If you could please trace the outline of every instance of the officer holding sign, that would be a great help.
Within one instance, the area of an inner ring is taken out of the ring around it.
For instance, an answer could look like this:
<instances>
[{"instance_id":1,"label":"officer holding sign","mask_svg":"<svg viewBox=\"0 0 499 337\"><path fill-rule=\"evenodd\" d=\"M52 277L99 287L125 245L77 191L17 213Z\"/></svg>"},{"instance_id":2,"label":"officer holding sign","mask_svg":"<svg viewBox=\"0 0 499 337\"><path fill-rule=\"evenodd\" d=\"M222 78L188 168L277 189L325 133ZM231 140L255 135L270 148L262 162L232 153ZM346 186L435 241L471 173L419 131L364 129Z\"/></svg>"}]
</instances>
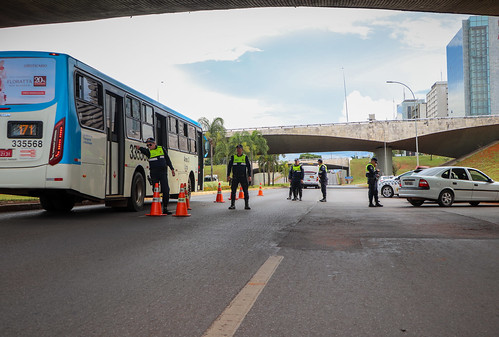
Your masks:
<instances>
[{"instance_id":1,"label":"officer holding sign","mask_svg":"<svg viewBox=\"0 0 499 337\"><path fill-rule=\"evenodd\" d=\"M149 158L149 165L150 173L153 184L153 188L157 182L161 184L163 214L173 214L167 210L167 205L169 201L169 188L168 181L167 166L172 170L172 176L175 176L175 172L171 161L165 148L156 144L155 139L151 137L146 140L146 144L147 148L140 147L136 145L135 148Z\"/></svg>"}]
</instances>

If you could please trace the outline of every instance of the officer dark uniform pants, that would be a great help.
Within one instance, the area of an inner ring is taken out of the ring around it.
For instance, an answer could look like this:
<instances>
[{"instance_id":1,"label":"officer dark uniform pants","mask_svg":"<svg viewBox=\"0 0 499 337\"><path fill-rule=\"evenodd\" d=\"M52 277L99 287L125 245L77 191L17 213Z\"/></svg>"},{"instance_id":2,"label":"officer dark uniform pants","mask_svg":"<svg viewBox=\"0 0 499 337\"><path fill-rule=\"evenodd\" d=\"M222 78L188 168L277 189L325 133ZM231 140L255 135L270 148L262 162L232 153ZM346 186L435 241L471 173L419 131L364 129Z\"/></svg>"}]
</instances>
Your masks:
<instances>
[{"instance_id":1,"label":"officer dark uniform pants","mask_svg":"<svg viewBox=\"0 0 499 337\"><path fill-rule=\"evenodd\" d=\"M293 195L295 199L298 197L301 199L302 197L302 185L300 180L296 181L293 181L292 184L293 191Z\"/></svg>"},{"instance_id":2,"label":"officer dark uniform pants","mask_svg":"<svg viewBox=\"0 0 499 337\"><path fill-rule=\"evenodd\" d=\"M249 199L248 185L248 180L246 176L233 176L231 184L231 200L234 202L239 183L241 185L242 189L243 189L245 202L247 203Z\"/></svg>"},{"instance_id":3,"label":"officer dark uniform pants","mask_svg":"<svg viewBox=\"0 0 499 337\"><path fill-rule=\"evenodd\" d=\"M376 204L378 204L379 203L378 194L377 180L375 179L369 179L368 182L368 186L369 188L368 193L369 203L372 204L374 198Z\"/></svg>"},{"instance_id":4,"label":"officer dark uniform pants","mask_svg":"<svg viewBox=\"0 0 499 337\"><path fill-rule=\"evenodd\" d=\"M231 198L232 204L234 204L237 188L240 183L244 193L244 199L246 204L248 204L249 199L248 184L248 178L245 176L233 176L231 184Z\"/></svg>"},{"instance_id":5,"label":"officer dark uniform pants","mask_svg":"<svg viewBox=\"0 0 499 337\"><path fill-rule=\"evenodd\" d=\"M153 187L154 187L156 183L160 183L162 195L162 206L165 210L169 201L169 191L170 191L168 183L168 173L166 167L163 168L151 168L150 171L151 178L153 182Z\"/></svg>"},{"instance_id":6,"label":"officer dark uniform pants","mask_svg":"<svg viewBox=\"0 0 499 337\"><path fill-rule=\"evenodd\" d=\"M327 183L327 181L325 180L320 180L321 190L323 197L323 199L326 199Z\"/></svg>"}]
</instances>

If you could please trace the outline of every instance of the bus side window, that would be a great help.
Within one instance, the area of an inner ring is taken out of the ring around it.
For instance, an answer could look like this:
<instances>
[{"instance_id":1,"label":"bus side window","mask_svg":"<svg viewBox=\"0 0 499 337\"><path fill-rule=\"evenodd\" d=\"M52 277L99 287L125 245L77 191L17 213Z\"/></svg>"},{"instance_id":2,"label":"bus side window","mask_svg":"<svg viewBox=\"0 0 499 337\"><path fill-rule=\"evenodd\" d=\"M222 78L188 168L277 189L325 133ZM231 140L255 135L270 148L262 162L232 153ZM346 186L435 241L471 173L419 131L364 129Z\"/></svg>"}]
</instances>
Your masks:
<instances>
[{"instance_id":1,"label":"bus side window","mask_svg":"<svg viewBox=\"0 0 499 337\"><path fill-rule=\"evenodd\" d=\"M195 129L193 126L189 125L188 128L188 133L187 131L189 142L189 152L195 154L197 154L196 138L195 139L196 135Z\"/></svg>"},{"instance_id":2,"label":"bus side window","mask_svg":"<svg viewBox=\"0 0 499 337\"><path fill-rule=\"evenodd\" d=\"M179 137L178 143L179 141L179 150L183 151L188 152L188 140L186 136L186 130L187 132L186 123L179 121Z\"/></svg>"},{"instance_id":3,"label":"bus side window","mask_svg":"<svg viewBox=\"0 0 499 337\"><path fill-rule=\"evenodd\" d=\"M170 115L169 120L169 127L168 140L168 144L169 148L173 149L177 149L179 148L178 125L178 120Z\"/></svg>"},{"instance_id":4,"label":"bus side window","mask_svg":"<svg viewBox=\"0 0 499 337\"><path fill-rule=\"evenodd\" d=\"M100 130L104 130L104 120L103 97L102 83L82 75L76 74L75 92L76 98L76 108L81 125L90 128Z\"/></svg>"},{"instance_id":5,"label":"bus side window","mask_svg":"<svg viewBox=\"0 0 499 337\"><path fill-rule=\"evenodd\" d=\"M147 138L152 137L154 137L153 116L153 109L151 106L147 105L142 105L142 135L144 142Z\"/></svg>"},{"instance_id":6,"label":"bus side window","mask_svg":"<svg viewBox=\"0 0 499 337\"><path fill-rule=\"evenodd\" d=\"M140 101L131 97L127 97L125 101L126 125L127 137L134 139L139 140L141 139L140 115L141 117L140 106Z\"/></svg>"}]
</instances>

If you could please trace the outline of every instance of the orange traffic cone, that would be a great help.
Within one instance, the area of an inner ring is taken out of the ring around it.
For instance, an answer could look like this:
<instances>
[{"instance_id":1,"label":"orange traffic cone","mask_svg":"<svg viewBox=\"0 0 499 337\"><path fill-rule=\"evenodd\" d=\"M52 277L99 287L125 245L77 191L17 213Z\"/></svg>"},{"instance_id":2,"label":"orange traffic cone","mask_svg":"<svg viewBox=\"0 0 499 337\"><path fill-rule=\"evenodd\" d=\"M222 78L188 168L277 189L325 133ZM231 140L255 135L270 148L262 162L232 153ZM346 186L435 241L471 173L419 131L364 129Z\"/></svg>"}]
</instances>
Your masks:
<instances>
[{"instance_id":1,"label":"orange traffic cone","mask_svg":"<svg viewBox=\"0 0 499 337\"><path fill-rule=\"evenodd\" d=\"M159 185L160 184L156 183L154 189L153 198L153 202L151 208L150 214L145 214L148 216L165 216L167 215L162 213L161 197L160 199Z\"/></svg>"},{"instance_id":2,"label":"orange traffic cone","mask_svg":"<svg viewBox=\"0 0 499 337\"><path fill-rule=\"evenodd\" d=\"M224 202L221 188L221 184L219 182L217 193L216 200L213 202L218 203L225 203L225 200Z\"/></svg>"},{"instance_id":3,"label":"orange traffic cone","mask_svg":"<svg viewBox=\"0 0 499 337\"><path fill-rule=\"evenodd\" d=\"M184 184L181 184L180 191L177 203L176 214L172 216L179 217L186 217L191 215L187 213L187 208L185 195L184 188Z\"/></svg>"},{"instance_id":4,"label":"orange traffic cone","mask_svg":"<svg viewBox=\"0 0 499 337\"><path fill-rule=\"evenodd\" d=\"M258 196L263 196L262 186L260 182L259 193L258 191Z\"/></svg>"},{"instance_id":5,"label":"orange traffic cone","mask_svg":"<svg viewBox=\"0 0 499 337\"><path fill-rule=\"evenodd\" d=\"M241 185L239 195L239 199L244 199L244 193Z\"/></svg>"}]
</instances>

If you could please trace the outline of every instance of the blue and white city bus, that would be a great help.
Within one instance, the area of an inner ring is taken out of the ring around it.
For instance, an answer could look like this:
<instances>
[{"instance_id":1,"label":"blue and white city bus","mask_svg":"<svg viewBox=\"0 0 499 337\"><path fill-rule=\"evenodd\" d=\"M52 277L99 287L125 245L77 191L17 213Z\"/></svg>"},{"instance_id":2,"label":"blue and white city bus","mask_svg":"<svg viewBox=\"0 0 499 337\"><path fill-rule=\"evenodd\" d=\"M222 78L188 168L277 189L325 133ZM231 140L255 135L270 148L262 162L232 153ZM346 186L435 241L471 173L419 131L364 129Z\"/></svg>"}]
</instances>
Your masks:
<instances>
[{"instance_id":1,"label":"blue and white city bus","mask_svg":"<svg viewBox=\"0 0 499 337\"><path fill-rule=\"evenodd\" d=\"M106 205L114 207L127 207L135 212L143 208L145 197L153 195L153 188L148 182L148 160L133 145L142 145L147 137L154 137L158 144L167 148L176 171L175 178L168 172L172 198L178 197L181 183L187 183L190 192L202 187L203 177L202 129L198 123L134 90L68 55L45 52L0 52L0 193L40 197L42 207L50 211L70 211L76 202L83 200L105 201Z\"/></svg>"}]
</instances>

